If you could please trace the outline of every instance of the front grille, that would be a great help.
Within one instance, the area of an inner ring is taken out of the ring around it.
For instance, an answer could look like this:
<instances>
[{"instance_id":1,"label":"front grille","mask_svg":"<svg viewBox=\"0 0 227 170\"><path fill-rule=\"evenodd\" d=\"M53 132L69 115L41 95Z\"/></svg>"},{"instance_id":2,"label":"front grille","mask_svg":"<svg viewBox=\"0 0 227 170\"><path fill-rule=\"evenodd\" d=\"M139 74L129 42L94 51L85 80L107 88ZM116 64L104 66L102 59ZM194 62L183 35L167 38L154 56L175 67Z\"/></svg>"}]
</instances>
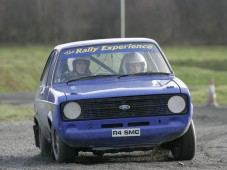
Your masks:
<instances>
[{"instance_id":1,"label":"front grille","mask_svg":"<svg viewBox=\"0 0 227 170\"><path fill-rule=\"evenodd\" d=\"M76 119L78 120L85 120L102 119L123 118L138 117L142 117L158 115L165 115L172 114L169 110L167 105L169 98L174 95L151 95L147 96L138 96L116 97L112 98L92 99L75 101L80 104L82 111L80 117ZM123 105L130 106L130 108L125 110L120 109L119 107ZM186 96L182 96L185 98L187 104Z\"/></svg>"}]
</instances>

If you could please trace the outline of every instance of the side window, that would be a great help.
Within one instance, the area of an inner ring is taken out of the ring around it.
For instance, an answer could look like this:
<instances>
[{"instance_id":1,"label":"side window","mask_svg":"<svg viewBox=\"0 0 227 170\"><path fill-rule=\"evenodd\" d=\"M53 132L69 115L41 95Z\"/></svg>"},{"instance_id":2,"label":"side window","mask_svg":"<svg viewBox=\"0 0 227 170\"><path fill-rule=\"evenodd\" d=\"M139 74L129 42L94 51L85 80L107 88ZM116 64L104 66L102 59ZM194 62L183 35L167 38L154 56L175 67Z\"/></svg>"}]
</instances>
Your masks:
<instances>
[{"instance_id":1,"label":"side window","mask_svg":"<svg viewBox=\"0 0 227 170\"><path fill-rule=\"evenodd\" d=\"M48 75L51 64L54 57L55 51L56 53L56 49L54 52L53 50L49 57L44 68L40 81L41 81L41 85L44 86L46 86Z\"/></svg>"},{"instance_id":2,"label":"side window","mask_svg":"<svg viewBox=\"0 0 227 170\"><path fill-rule=\"evenodd\" d=\"M50 66L48 73L47 84L46 82L47 86L50 86L52 80L53 74L54 76L54 70L55 64L57 61L58 57L58 53L59 54L56 50L53 55L53 58L51 63Z\"/></svg>"}]
</instances>

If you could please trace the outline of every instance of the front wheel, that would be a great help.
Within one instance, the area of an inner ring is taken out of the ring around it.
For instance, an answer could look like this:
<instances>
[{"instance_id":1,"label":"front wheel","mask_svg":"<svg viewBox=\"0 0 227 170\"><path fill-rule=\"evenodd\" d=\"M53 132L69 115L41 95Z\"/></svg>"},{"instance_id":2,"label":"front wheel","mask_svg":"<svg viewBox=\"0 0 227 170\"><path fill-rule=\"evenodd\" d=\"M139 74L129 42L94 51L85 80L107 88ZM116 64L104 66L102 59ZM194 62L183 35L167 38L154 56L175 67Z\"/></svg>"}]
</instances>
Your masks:
<instances>
[{"instance_id":1,"label":"front wheel","mask_svg":"<svg viewBox=\"0 0 227 170\"><path fill-rule=\"evenodd\" d=\"M52 150L52 158L58 162L63 163L63 162L70 163L68 162L73 162L75 161L75 157L77 154L76 150L73 148L69 146L64 143L56 132L55 130L52 130L51 138Z\"/></svg>"},{"instance_id":2,"label":"front wheel","mask_svg":"<svg viewBox=\"0 0 227 170\"><path fill-rule=\"evenodd\" d=\"M171 152L173 156L176 160L190 160L194 157L195 153L196 138L194 125L193 121L192 121L189 128L185 134L179 138L174 141L174 145L171 149Z\"/></svg>"}]
</instances>

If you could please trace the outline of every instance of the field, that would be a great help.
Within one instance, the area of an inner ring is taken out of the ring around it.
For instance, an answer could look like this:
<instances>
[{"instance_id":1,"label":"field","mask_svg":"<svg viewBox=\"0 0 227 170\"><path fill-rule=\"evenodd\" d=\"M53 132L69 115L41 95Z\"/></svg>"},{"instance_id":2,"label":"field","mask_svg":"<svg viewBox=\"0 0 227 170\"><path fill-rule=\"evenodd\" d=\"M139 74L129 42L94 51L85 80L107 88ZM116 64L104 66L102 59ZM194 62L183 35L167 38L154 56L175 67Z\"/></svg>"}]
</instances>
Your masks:
<instances>
[{"instance_id":1,"label":"field","mask_svg":"<svg viewBox=\"0 0 227 170\"><path fill-rule=\"evenodd\" d=\"M215 83L217 97L217 101L219 105L227 105L227 65L226 67L227 59L227 47L165 47L164 50L174 70L176 76L177 76L185 82L189 88L192 96L192 100L194 105L202 105L206 103L208 95L208 86L212 78Z\"/></svg>"},{"instance_id":2,"label":"field","mask_svg":"<svg viewBox=\"0 0 227 170\"><path fill-rule=\"evenodd\" d=\"M33 116L34 116L34 112L33 105L11 105L3 104L1 105L0 106L0 121L9 121L26 120L32 120Z\"/></svg>"},{"instance_id":3,"label":"field","mask_svg":"<svg viewBox=\"0 0 227 170\"><path fill-rule=\"evenodd\" d=\"M0 50L0 61L1 59L0 66L0 75L1 79L0 86L0 93L17 92L35 92L35 91L38 86L39 79L43 69L46 61L51 51L51 47L31 46L23 46L19 47L1 47Z\"/></svg>"},{"instance_id":4,"label":"field","mask_svg":"<svg viewBox=\"0 0 227 170\"><path fill-rule=\"evenodd\" d=\"M208 95L208 87L210 79L214 79L215 83L216 90L217 96L217 101L219 105L227 105L227 65L226 67L227 59L227 50L226 46L220 47L206 47L164 47L163 50L167 56L173 68L176 75L186 83L190 90L192 96L192 100L194 105L203 105L206 103ZM38 86L39 79L47 58L51 52L52 46L12 46L10 47L0 47L0 75L1 79L0 84L0 93L29 92L35 92Z\"/></svg>"}]
</instances>

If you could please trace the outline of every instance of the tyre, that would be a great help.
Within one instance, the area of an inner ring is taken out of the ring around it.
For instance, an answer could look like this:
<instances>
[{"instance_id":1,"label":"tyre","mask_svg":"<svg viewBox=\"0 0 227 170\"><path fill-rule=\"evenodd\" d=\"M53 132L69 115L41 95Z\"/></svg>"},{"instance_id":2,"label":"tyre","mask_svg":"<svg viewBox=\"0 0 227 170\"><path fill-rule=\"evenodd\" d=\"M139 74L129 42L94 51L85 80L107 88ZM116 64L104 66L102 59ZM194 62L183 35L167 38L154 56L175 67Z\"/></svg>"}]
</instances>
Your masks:
<instances>
[{"instance_id":1,"label":"tyre","mask_svg":"<svg viewBox=\"0 0 227 170\"><path fill-rule=\"evenodd\" d=\"M51 149L51 145L46 139L43 134L42 130L41 130L39 126L39 145L41 152L41 156L44 157L50 155L51 151L50 153Z\"/></svg>"},{"instance_id":2,"label":"tyre","mask_svg":"<svg viewBox=\"0 0 227 170\"><path fill-rule=\"evenodd\" d=\"M174 145L171 149L171 152L174 158L174 159L179 160L190 160L194 157L195 153L196 138L195 134L195 130L193 121L192 121L189 128L185 134L179 138L174 141Z\"/></svg>"},{"instance_id":3,"label":"tyre","mask_svg":"<svg viewBox=\"0 0 227 170\"><path fill-rule=\"evenodd\" d=\"M52 158L56 161L60 163L64 163L63 162L67 163L71 162L75 162L75 157L77 156L77 152L76 152L75 148L73 148L69 146L64 143L56 132L55 130L52 130L51 138L52 152Z\"/></svg>"},{"instance_id":4,"label":"tyre","mask_svg":"<svg viewBox=\"0 0 227 170\"><path fill-rule=\"evenodd\" d=\"M104 155L104 152L100 151L93 151L93 154L97 156L101 156L100 157Z\"/></svg>"}]
</instances>

